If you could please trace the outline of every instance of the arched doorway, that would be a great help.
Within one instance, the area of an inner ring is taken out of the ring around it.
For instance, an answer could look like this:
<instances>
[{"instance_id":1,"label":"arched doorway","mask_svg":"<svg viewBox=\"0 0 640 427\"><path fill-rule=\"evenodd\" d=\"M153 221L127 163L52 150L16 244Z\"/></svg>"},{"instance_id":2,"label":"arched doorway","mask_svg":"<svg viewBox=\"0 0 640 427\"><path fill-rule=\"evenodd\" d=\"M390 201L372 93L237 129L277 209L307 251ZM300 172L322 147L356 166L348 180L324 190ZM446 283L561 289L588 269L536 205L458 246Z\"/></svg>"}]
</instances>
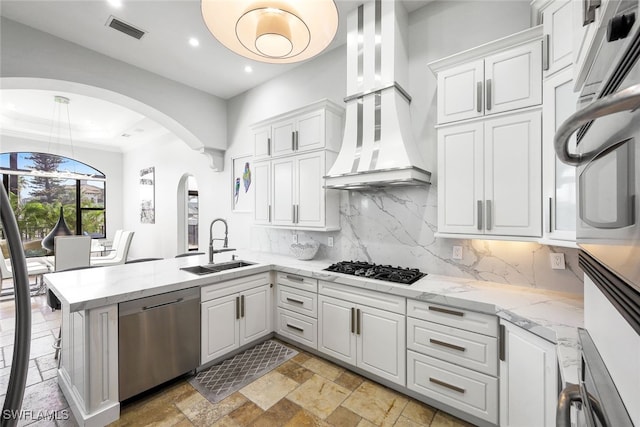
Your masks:
<instances>
[{"instance_id":1,"label":"arched doorway","mask_svg":"<svg viewBox=\"0 0 640 427\"><path fill-rule=\"evenodd\" d=\"M177 253L184 253L194 251L198 251L199 247L198 235L199 223L199 198L197 182L194 176L190 174L184 174L179 181L177 192L177 201L176 205L178 210L177 215Z\"/></svg>"}]
</instances>

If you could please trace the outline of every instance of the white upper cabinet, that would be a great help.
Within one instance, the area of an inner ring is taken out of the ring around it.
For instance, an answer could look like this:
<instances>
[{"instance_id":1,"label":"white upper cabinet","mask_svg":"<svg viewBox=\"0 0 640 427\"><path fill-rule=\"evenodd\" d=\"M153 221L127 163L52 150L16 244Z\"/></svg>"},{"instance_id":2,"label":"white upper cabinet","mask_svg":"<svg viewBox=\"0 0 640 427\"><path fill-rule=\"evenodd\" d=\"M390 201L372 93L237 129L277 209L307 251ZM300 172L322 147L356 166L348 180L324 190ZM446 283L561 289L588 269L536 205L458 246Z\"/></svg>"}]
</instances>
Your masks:
<instances>
[{"instance_id":1,"label":"white upper cabinet","mask_svg":"<svg viewBox=\"0 0 640 427\"><path fill-rule=\"evenodd\" d=\"M556 0L547 4L541 12L541 16L545 37L545 48L543 52L543 62L544 76L547 77L572 64L573 62L573 32L571 31L573 20L573 8L581 5L580 3L569 0Z\"/></svg>"},{"instance_id":2,"label":"white upper cabinet","mask_svg":"<svg viewBox=\"0 0 640 427\"><path fill-rule=\"evenodd\" d=\"M539 26L500 40L430 63L430 67L437 75L437 115L439 124L475 118L542 104L542 27Z\"/></svg>"},{"instance_id":3,"label":"white upper cabinet","mask_svg":"<svg viewBox=\"0 0 640 427\"><path fill-rule=\"evenodd\" d=\"M342 140L342 123L344 109L326 99L310 105L257 123L252 126L251 131L254 144L254 160L279 157L323 148L334 151L338 151Z\"/></svg>"},{"instance_id":4,"label":"white upper cabinet","mask_svg":"<svg viewBox=\"0 0 640 427\"><path fill-rule=\"evenodd\" d=\"M438 163L439 177L438 200L438 232L450 234L537 237L541 236L541 123L539 110L503 116L489 120L439 128L438 133Z\"/></svg>"}]
</instances>

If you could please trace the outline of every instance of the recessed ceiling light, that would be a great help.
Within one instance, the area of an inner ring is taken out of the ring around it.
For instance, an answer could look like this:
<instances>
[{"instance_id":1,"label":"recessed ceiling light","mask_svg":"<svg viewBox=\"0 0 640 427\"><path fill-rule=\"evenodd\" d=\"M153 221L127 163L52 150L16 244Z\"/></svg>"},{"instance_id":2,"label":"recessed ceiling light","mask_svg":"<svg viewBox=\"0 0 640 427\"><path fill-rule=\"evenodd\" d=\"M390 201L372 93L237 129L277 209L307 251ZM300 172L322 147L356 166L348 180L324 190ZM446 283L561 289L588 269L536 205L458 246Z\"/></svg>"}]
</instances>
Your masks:
<instances>
[{"instance_id":1,"label":"recessed ceiling light","mask_svg":"<svg viewBox=\"0 0 640 427\"><path fill-rule=\"evenodd\" d=\"M107 0L107 1L112 7L117 8L121 8L123 4L122 1L123 0Z\"/></svg>"},{"instance_id":2,"label":"recessed ceiling light","mask_svg":"<svg viewBox=\"0 0 640 427\"><path fill-rule=\"evenodd\" d=\"M251 66L248 65L244 67L244 71L247 73L251 73L253 70Z\"/></svg>"},{"instance_id":3,"label":"recessed ceiling light","mask_svg":"<svg viewBox=\"0 0 640 427\"><path fill-rule=\"evenodd\" d=\"M194 47L200 46L199 45L199 40L193 37L189 38L189 44Z\"/></svg>"}]
</instances>

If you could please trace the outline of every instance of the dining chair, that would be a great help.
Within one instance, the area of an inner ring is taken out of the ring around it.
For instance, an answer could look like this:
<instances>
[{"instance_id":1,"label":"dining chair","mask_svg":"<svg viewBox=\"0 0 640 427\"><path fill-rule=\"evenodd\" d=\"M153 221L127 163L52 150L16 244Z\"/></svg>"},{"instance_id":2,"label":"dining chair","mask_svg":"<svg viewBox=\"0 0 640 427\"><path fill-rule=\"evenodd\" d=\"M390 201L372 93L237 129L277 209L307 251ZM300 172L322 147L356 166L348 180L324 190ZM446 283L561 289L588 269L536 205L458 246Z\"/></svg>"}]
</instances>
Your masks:
<instances>
[{"instance_id":1,"label":"dining chair","mask_svg":"<svg viewBox=\"0 0 640 427\"><path fill-rule=\"evenodd\" d=\"M42 282L42 275L48 273L49 269L46 264L37 261L29 260L27 257L27 272L29 276L36 276L36 285L39 277L41 284ZM3 254L0 249L0 280L4 279L8 279L13 277L13 273L10 259L5 259Z\"/></svg>"},{"instance_id":2,"label":"dining chair","mask_svg":"<svg viewBox=\"0 0 640 427\"><path fill-rule=\"evenodd\" d=\"M120 244L121 239L123 232L122 228L115 231L115 233L111 245L111 251L104 255L100 256L92 256L91 261L99 259L102 260L112 260L116 257L117 249Z\"/></svg>"},{"instance_id":3,"label":"dining chair","mask_svg":"<svg viewBox=\"0 0 640 427\"><path fill-rule=\"evenodd\" d=\"M93 257L89 260L92 266L108 266L122 264L126 262L132 239L135 232L131 231L123 231L119 239L117 248L116 248L114 257Z\"/></svg>"}]
</instances>

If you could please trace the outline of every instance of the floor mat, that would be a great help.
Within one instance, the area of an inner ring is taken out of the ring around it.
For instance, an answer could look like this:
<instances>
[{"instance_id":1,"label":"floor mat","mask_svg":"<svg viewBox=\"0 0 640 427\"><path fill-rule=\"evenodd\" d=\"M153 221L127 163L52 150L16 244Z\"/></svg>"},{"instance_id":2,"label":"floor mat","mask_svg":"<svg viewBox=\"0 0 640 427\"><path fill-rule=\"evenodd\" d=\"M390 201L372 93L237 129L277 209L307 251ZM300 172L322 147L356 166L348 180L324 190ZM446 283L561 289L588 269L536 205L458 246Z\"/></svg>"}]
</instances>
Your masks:
<instances>
[{"instance_id":1,"label":"floor mat","mask_svg":"<svg viewBox=\"0 0 640 427\"><path fill-rule=\"evenodd\" d=\"M296 355L297 351L273 340L268 340L211 367L200 372L189 380L190 384L212 403L216 403L260 377Z\"/></svg>"}]
</instances>

